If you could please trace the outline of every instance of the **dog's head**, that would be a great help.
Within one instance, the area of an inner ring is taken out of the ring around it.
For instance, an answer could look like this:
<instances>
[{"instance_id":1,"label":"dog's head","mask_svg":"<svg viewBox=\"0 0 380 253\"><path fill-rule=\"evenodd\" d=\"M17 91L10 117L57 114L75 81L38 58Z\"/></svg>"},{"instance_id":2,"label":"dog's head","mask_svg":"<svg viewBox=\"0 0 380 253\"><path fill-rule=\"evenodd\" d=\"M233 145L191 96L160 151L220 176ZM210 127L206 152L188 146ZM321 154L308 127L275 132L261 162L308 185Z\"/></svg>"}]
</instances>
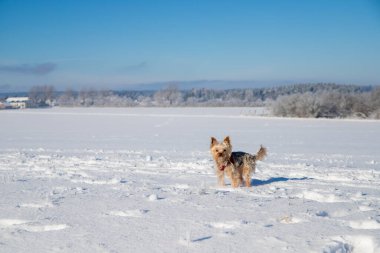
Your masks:
<instances>
[{"instance_id":1,"label":"dog's head","mask_svg":"<svg viewBox=\"0 0 380 253\"><path fill-rule=\"evenodd\" d=\"M232 147L231 142L229 136L228 136L223 140L224 141L219 143L216 138L212 137L211 138L211 142L210 149L212 154L215 161L221 163L225 162L229 160L232 152Z\"/></svg>"}]
</instances>

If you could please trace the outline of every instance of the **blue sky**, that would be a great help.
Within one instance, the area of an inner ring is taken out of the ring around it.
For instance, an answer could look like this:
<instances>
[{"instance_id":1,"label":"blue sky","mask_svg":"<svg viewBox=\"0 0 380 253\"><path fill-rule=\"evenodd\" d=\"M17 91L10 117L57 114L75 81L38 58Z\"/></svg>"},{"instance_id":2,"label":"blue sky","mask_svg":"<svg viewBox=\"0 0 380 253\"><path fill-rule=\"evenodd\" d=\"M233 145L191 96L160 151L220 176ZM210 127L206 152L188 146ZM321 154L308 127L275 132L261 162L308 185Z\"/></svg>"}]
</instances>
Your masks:
<instances>
[{"instance_id":1,"label":"blue sky","mask_svg":"<svg viewBox=\"0 0 380 253\"><path fill-rule=\"evenodd\" d=\"M260 0L232 1L180 0L101 1L47 0L32 1L10 0L0 0L0 89L26 89L31 86L44 84L55 85L58 89L86 87L105 88L128 88L131 84L169 81L214 80L250 80L268 84L310 82L330 82L365 85L380 84L380 2L375 0Z\"/></svg>"}]
</instances>

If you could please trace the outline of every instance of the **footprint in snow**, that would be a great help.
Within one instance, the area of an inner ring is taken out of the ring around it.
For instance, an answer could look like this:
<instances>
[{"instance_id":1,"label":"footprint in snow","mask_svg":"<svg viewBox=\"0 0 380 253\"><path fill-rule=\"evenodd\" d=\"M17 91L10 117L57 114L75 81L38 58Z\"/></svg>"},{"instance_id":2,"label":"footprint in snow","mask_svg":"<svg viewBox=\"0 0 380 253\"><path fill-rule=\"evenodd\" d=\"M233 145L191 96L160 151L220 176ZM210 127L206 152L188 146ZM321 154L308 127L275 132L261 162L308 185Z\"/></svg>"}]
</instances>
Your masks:
<instances>
[{"instance_id":1,"label":"footprint in snow","mask_svg":"<svg viewBox=\"0 0 380 253\"><path fill-rule=\"evenodd\" d=\"M64 224L39 225L29 224L24 224L19 227L20 228L29 232L40 232L55 231L62 230L68 228L68 225Z\"/></svg>"},{"instance_id":2,"label":"footprint in snow","mask_svg":"<svg viewBox=\"0 0 380 253\"><path fill-rule=\"evenodd\" d=\"M0 219L0 228L7 228L18 225L27 223L29 222L28 220L14 219Z\"/></svg>"},{"instance_id":3,"label":"footprint in snow","mask_svg":"<svg viewBox=\"0 0 380 253\"><path fill-rule=\"evenodd\" d=\"M236 221L218 222L211 222L206 224L206 226L213 228L220 229L236 229L242 226L242 225L246 225L250 223L249 222L244 220L240 221Z\"/></svg>"},{"instance_id":4,"label":"footprint in snow","mask_svg":"<svg viewBox=\"0 0 380 253\"><path fill-rule=\"evenodd\" d=\"M334 194L323 192L308 191L304 191L303 193L298 196L298 197L318 202L325 203L348 202L340 197Z\"/></svg>"},{"instance_id":5,"label":"footprint in snow","mask_svg":"<svg viewBox=\"0 0 380 253\"><path fill-rule=\"evenodd\" d=\"M350 215L352 211L350 210L352 209L339 209L334 211L330 213L329 212L329 216L335 218L339 218L344 217Z\"/></svg>"},{"instance_id":6,"label":"footprint in snow","mask_svg":"<svg viewBox=\"0 0 380 253\"><path fill-rule=\"evenodd\" d=\"M353 246L349 244L344 241L333 241L329 243L324 247L322 252L325 253L351 253L353 249Z\"/></svg>"},{"instance_id":7,"label":"footprint in snow","mask_svg":"<svg viewBox=\"0 0 380 253\"><path fill-rule=\"evenodd\" d=\"M93 185L112 185L120 183L120 180L116 178L113 178L109 179L70 179L71 182L76 183L81 183Z\"/></svg>"},{"instance_id":8,"label":"footprint in snow","mask_svg":"<svg viewBox=\"0 0 380 253\"><path fill-rule=\"evenodd\" d=\"M378 220L373 220L371 219L369 220L362 220L350 221L348 222L348 226L354 229L380 229L380 222L376 221Z\"/></svg>"},{"instance_id":9,"label":"footprint in snow","mask_svg":"<svg viewBox=\"0 0 380 253\"><path fill-rule=\"evenodd\" d=\"M354 252L362 253L360 252L367 253L375 253L380 252L380 249L376 242L375 238L365 235L355 235L353 236L340 236L331 238L327 244L322 250L323 253L356 253Z\"/></svg>"},{"instance_id":10,"label":"footprint in snow","mask_svg":"<svg viewBox=\"0 0 380 253\"><path fill-rule=\"evenodd\" d=\"M53 231L62 230L68 228L68 224L48 224L44 225L39 223L33 222L27 220L15 219L0 219L0 228L13 228L23 230L30 232L42 232Z\"/></svg>"},{"instance_id":11,"label":"footprint in snow","mask_svg":"<svg viewBox=\"0 0 380 253\"><path fill-rule=\"evenodd\" d=\"M160 197L156 194L151 194L149 195L145 195L145 196L149 201L153 201L162 200L166 198Z\"/></svg>"},{"instance_id":12,"label":"footprint in snow","mask_svg":"<svg viewBox=\"0 0 380 253\"><path fill-rule=\"evenodd\" d=\"M190 232L188 231L185 235L185 237L180 237L179 242L181 244L187 247L189 247L191 243L199 243L208 240L212 238L212 236L204 236L198 237L193 239Z\"/></svg>"},{"instance_id":13,"label":"footprint in snow","mask_svg":"<svg viewBox=\"0 0 380 253\"><path fill-rule=\"evenodd\" d=\"M288 216L284 216L278 219L279 222L285 224L294 224L302 222L304 222L304 220L300 218L294 217L291 215L286 215Z\"/></svg>"},{"instance_id":14,"label":"footprint in snow","mask_svg":"<svg viewBox=\"0 0 380 253\"><path fill-rule=\"evenodd\" d=\"M46 202L47 203L42 202L44 203L22 203L17 205L18 208L46 208L53 207L53 204Z\"/></svg>"},{"instance_id":15,"label":"footprint in snow","mask_svg":"<svg viewBox=\"0 0 380 253\"><path fill-rule=\"evenodd\" d=\"M192 240L190 241L194 243L195 242L201 242L212 238L212 236L203 236L205 237L200 237Z\"/></svg>"},{"instance_id":16,"label":"footprint in snow","mask_svg":"<svg viewBox=\"0 0 380 253\"><path fill-rule=\"evenodd\" d=\"M123 211L117 210L110 211L106 214L111 216L128 217L133 217L137 218L141 217L149 211L150 210L143 210L138 209L134 210L127 210Z\"/></svg>"},{"instance_id":17,"label":"footprint in snow","mask_svg":"<svg viewBox=\"0 0 380 253\"><path fill-rule=\"evenodd\" d=\"M329 215L327 211L319 211L315 213L316 216L321 217L329 217Z\"/></svg>"},{"instance_id":18,"label":"footprint in snow","mask_svg":"<svg viewBox=\"0 0 380 253\"><path fill-rule=\"evenodd\" d=\"M375 209L373 208L369 205L360 205L362 206L358 206L358 209L363 212L369 211L373 211Z\"/></svg>"}]
</instances>

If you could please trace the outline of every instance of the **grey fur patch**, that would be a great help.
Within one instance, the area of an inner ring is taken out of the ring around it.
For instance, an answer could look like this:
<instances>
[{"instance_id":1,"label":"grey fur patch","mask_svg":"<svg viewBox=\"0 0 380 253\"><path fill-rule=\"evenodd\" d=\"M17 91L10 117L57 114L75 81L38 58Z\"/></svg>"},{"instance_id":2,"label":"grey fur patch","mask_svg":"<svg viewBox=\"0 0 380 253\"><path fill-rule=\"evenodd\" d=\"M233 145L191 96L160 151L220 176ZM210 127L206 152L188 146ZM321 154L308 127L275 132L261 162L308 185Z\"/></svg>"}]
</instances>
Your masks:
<instances>
[{"instance_id":1,"label":"grey fur patch","mask_svg":"<svg viewBox=\"0 0 380 253\"><path fill-rule=\"evenodd\" d=\"M243 166L250 167L252 167L252 165L255 165L256 158L255 156L248 153L242 152L232 152L230 160L232 160L231 161L235 167L236 168Z\"/></svg>"}]
</instances>

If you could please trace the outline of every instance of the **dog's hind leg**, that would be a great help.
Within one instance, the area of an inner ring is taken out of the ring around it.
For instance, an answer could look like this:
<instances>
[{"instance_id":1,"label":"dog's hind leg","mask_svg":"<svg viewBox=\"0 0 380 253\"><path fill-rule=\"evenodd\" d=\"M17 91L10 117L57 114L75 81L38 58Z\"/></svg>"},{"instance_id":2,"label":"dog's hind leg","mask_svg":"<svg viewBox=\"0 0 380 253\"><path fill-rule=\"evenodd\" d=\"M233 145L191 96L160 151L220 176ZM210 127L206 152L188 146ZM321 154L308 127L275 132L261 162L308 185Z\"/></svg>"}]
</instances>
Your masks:
<instances>
[{"instance_id":1,"label":"dog's hind leg","mask_svg":"<svg viewBox=\"0 0 380 253\"><path fill-rule=\"evenodd\" d=\"M240 186L242 181L241 180L239 177L233 177L232 180L232 187L235 188L239 187Z\"/></svg>"},{"instance_id":2,"label":"dog's hind leg","mask_svg":"<svg viewBox=\"0 0 380 253\"><path fill-rule=\"evenodd\" d=\"M241 186L243 180L241 170L240 172L236 170L232 173L231 174L232 187L234 188L238 188L237 187Z\"/></svg>"}]
</instances>

